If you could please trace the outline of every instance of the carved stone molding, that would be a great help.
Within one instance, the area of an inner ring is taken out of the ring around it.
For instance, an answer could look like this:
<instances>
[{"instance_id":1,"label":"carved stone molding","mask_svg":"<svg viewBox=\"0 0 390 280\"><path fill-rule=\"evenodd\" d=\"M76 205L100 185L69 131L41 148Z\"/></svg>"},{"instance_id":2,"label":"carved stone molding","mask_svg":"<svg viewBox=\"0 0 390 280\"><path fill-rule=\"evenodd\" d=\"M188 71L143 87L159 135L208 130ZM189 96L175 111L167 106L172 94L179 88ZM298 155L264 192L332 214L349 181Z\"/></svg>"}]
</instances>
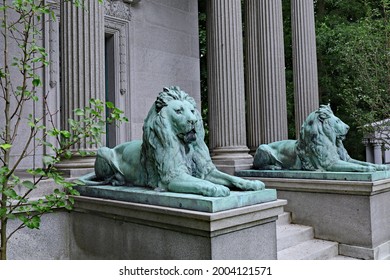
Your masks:
<instances>
[{"instance_id":1,"label":"carved stone molding","mask_svg":"<svg viewBox=\"0 0 390 280\"><path fill-rule=\"evenodd\" d=\"M130 59L129 30L130 26L129 21L124 19L106 15L105 18L105 35L111 35L114 42L114 62L115 92L115 97L114 102L115 106L125 112L125 115L130 116L129 108L125 105L130 103L130 85L129 74L130 68L129 64ZM117 144L128 140L128 134L126 133L126 129L116 129L115 131Z\"/></svg>"},{"instance_id":2,"label":"carved stone molding","mask_svg":"<svg viewBox=\"0 0 390 280\"><path fill-rule=\"evenodd\" d=\"M105 10L105 15L112 16L118 18L119 18L130 21L131 19L131 15L130 6L139 2L141 0L107 0L104 2Z\"/></svg>"},{"instance_id":3,"label":"carved stone molding","mask_svg":"<svg viewBox=\"0 0 390 280\"><path fill-rule=\"evenodd\" d=\"M127 34L127 27L126 22L119 19L107 18L106 16L105 21L105 32L114 35L117 39L117 43L116 47L118 55L119 61L119 67L117 70L119 73L119 91L121 95L126 94L127 90L127 76L128 72L127 67L128 56L127 52L128 46L126 34Z\"/></svg>"}]
</instances>

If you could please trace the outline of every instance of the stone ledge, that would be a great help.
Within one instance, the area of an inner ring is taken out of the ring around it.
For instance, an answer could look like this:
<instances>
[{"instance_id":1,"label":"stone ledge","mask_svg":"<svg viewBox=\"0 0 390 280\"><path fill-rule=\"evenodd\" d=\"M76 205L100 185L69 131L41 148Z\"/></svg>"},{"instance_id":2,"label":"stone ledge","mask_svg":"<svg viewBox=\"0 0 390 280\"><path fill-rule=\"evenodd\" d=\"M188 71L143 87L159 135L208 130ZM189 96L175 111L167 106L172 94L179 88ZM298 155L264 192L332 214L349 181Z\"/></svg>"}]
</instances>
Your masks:
<instances>
[{"instance_id":1,"label":"stone ledge","mask_svg":"<svg viewBox=\"0 0 390 280\"><path fill-rule=\"evenodd\" d=\"M202 236L214 236L274 221L276 220L278 215L283 213L283 206L288 203L284 200L278 200L239 208L222 211L215 213L210 213L152 205L97 198L79 196L75 196L75 212L88 213L119 221L124 221L167 229L175 231L184 232Z\"/></svg>"},{"instance_id":2,"label":"stone ledge","mask_svg":"<svg viewBox=\"0 0 390 280\"><path fill-rule=\"evenodd\" d=\"M181 260L208 259L218 260L225 259L260 260L276 259L276 220L282 212L286 201L280 200L213 213L209 213L189 210L88 197L77 196L75 200L75 207L71 214L71 230L72 236L70 250L72 259L126 259L142 259L153 260L170 259Z\"/></svg>"},{"instance_id":3,"label":"stone ledge","mask_svg":"<svg viewBox=\"0 0 390 280\"><path fill-rule=\"evenodd\" d=\"M347 194L352 195L372 195L390 191L390 178L381 180L371 181L355 181L333 180L309 179L278 178L247 176L241 176L244 178L254 180L260 180L264 182L267 188L275 189L278 191L295 191L319 193Z\"/></svg>"},{"instance_id":4,"label":"stone ledge","mask_svg":"<svg viewBox=\"0 0 390 280\"><path fill-rule=\"evenodd\" d=\"M276 190L271 189L267 189L259 191L232 191L229 197L207 197L199 195L168 192L158 192L149 188L139 187L113 186L105 185L103 186L80 186L74 187L79 191L82 196L87 196L99 198L131 202L145 204L163 206L175 208L200 211L213 213L231 209L243 207L276 200Z\"/></svg>"},{"instance_id":5,"label":"stone ledge","mask_svg":"<svg viewBox=\"0 0 390 280\"><path fill-rule=\"evenodd\" d=\"M339 254L344 255L360 259L371 260L382 260L387 259L390 255L390 241L388 241L374 248L366 248L357 246L353 246L346 244L339 244Z\"/></svg>"},{"instance_id":6,"label":"stone ledge","mask_svg":"<svg viewBox=\"0 0 390 280\"><path fill-rule=\"evenodd\" d=\"M326 180L349 181L364 181L371 182L386 179L390 179L390 171L364 172L330 172L312 171L290 170L256 170L245 170L237 171L236 174L238 176L245 177L276 178L303 179Z\"/></svg>"},{"instance_id":7,"label":"stone ledge","mask_svg":"<svg viewBox=\"0 0 390 280\"><path fill-rule=\"evenodd\" d=\"M285 211L292 213L292 223L310 226L314 227L315 238L333 241L340 243L340 254L356 258L373 259L382 259L389 256L390 226L390 178L370 181L357 181L313 179L244 177L250 179L257 179L263 181L267 188L273 188L277 190L278 198L287 200L289 204L285 205Z\"/></svg>"}]
</instances>

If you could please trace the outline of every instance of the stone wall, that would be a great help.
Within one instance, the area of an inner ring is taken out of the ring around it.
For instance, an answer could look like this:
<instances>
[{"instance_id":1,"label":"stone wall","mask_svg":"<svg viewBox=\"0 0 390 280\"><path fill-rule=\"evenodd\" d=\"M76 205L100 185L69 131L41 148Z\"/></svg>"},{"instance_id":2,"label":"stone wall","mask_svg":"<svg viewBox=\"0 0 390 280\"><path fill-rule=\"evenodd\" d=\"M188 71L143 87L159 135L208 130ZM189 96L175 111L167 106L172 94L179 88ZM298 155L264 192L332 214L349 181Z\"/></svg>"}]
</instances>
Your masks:
<instances>
[{"instance_id":1,"label":"stone wall","mask_svg":"<svg viewBox=\"0 0 390 280\"><path fill-rule=\"evenodd\" d=\"M196 0L148 0L134 1L116 1L121 7L105 7L104 30L106 36L112 36L115 40L114 48L115 88L115 105L124 111L130 122L121 126L116 133L118 143L141 138L143 121L147 114L158 93L166 86L177 85L194 97L200 108L200 80L199 57L198 28L198 9ZM59 212L43 217L41 231L21 231L14 235L10 245L9 259L69 259L68 237L69 217L66 213ZM59 0L48 1L52 6L57 16L57 21L45 21L43 28L42 42L52 62L50 66L37 73L43 78L44 84L40 92L50 93L49 105L53 112L63 107L60 98L62 75L61 68L65 65L60 63L60 31L61 17L65 15L72 19L71 13L66 13L59 7ZM21 166L21 170L42 165L42 155L46 152L39 146L31 156L27 157ZM34 107L29 104L21 117L26 118L31 112L41 117L43 113L42 103L38 102ZM20 139L25 140L29 132L27 125L21 127L19 135ZM60 127L61 122L59 113L55 118L56 125ZM4 117L0 114L0 131L4 126ZM4 102L0 100L0 112L4 112ZM3 60L2 44L0 44L0 61ZM14 56L16 48L11 48L10 57ZM37 197L42 196L46 189L45 185L41 194L33 195ZM80 43L78 47L83 48L82 40L77 39ZM20 152L19 148L13 155L17 156ZM69 91L61 94L69 96ZM96 71L104 71L95 67Z\"/></svg>"},{"instance_id":2,"label":"stone wall","mask_svg":"<svg viewBox=\"0 0 390 280\"><path fill-rule=\"evenodd\" d=\"M141 139L143 121L157 94L164 86L177 85L194 97L200 107L200 80L199 57L198 28L198 17L197 0L142 0L132 8L132 14L129 37L130 43L130 80L131 95L128 113L131 120L131 139Z\"/></svg>"}]
</instances>

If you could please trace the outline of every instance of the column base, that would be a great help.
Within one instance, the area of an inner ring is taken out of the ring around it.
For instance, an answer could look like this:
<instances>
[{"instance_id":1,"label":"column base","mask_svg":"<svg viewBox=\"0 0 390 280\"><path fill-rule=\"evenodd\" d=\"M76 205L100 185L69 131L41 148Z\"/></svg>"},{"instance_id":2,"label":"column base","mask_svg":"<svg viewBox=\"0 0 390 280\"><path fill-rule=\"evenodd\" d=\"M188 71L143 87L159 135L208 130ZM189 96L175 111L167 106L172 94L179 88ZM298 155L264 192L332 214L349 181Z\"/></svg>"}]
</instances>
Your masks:
<instances>
[{"instance_id":1,"label":"column base","mask_svg":"<svg viewBox=\"0 0 390 280\"><path fill-rule=\"evenodd\" d=\"M62 173L63 176L72 178L79 177L86 174L94 171L95 156L82 157L78 157L76 156L71 159L64 159L55 165L58 171Z\"/></svg>"},{"instance_id":2,"label":"column base","mask_svg":"<svg viewBox=\"0 0 390 280\"><path fill-rule=\"evenodd\" d=\"M221 171L229 174L234 175L236 171L248 169L252 168L253 162L253 156L247 153L250 151L247 147L230 147L226 148L218 148L213 150L212 155L212 162L216 165L217 169Z\"/></svg>"}]
</instances>

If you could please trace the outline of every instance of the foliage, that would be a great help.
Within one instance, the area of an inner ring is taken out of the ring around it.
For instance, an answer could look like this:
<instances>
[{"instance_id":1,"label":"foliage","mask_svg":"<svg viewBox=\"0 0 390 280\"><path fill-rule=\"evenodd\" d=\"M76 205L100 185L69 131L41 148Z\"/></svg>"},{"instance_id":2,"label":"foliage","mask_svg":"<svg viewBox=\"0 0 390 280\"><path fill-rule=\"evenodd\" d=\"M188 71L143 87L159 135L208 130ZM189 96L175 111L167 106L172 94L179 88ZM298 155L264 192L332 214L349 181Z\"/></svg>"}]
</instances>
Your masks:
<instances>
[{"instance_id":1,"label":"foliage","mask_svg":"<svg viewBox=\"0 0 390 280\"><path fill-rule=\"evenodd\" d=\"M326 13L317 17L317 42L319 65L319 79L321 99L322 103L331 103L333 109L351 128L346 144L349 150L358 157L362 158L363 154L361 142L364 134L370 133L375 129L380 129L390 125L384 122L382 126L365 126L374 122L390 118L390 78L389 74L390 66L390 44L389 5L390 1L386 0L374 1L354 1L350 3L346 1L330 1L323 1L327 8ZM346 9L350 12L345 13Z\"/></svg>"},{"instance_id":2,"label":"foliage","mask_svg":"<svg viewBox=\"0 0 390 280\"><path fill-rule=\"evenodd\" d=\"M42 45L41 30L44 19L48 17L55 19L53 12L44 0L19 0L11 1L3 0L0 6L0 29L2 38L0 48L3 52L2 60L0 66L0 106L3 110L0 126L0 189L1 201L0 206L1 236L0 259L6 259L8 240L21 228L39 229L41 216L58 208L72 209L73 199L67 195L77 195L77 191L73 189L75 183L67 181L56 168L56 164L62 159L69 159L76 154L82 156L90 155L90 151L74 150L77 143L98 144L104 131L106 122L121 122L127 120L117 108L111 102L106 104L99 100L90 99L90 107L75 110L76 119L68 119L70 130L61 130L55 126L54 118L58 111L51 112L47 102L48 94L42 94L42 69L49 65L48 56L45 49ZM45 147L46 152L41 166L32 166L26 171L30 176L25 179L20 178L17 174L23 160L34 153L38 147ZM59 186L54 191L38 199L33 197L33 193L44 179L51 179ZM19 225L11 230L7 230L8 220L20 221ZM42 103L44 108L41 113L30 109L36 107ZM28 136L20 136L20 131L28 131ZM82 1L71 1L77 5L81 5ZM26 111L33 111L26 118ZM106 119L106 106L108 110L108 115Z\"/></svg>"}]
</instances>

